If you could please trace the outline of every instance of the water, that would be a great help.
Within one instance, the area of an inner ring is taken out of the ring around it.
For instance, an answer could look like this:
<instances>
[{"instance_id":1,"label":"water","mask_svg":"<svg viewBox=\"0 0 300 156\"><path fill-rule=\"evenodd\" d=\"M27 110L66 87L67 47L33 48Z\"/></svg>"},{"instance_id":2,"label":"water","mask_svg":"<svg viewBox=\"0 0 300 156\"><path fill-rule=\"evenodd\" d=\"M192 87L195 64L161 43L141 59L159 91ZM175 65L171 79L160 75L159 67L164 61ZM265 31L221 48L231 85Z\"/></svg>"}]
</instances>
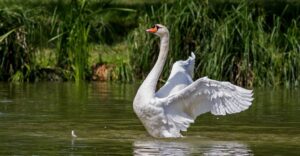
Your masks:
<instances>
[{"instance_id":1,"label":"water","mask_svg":"<svg viewBox=\"0 0 300 156\"><path fill-rule=\"evenodd\" d=\"M110 155L114 154L121 155L300 155L300 90L274 89L255 89L255 102L250 109L241 113L227 116L215 116L208 114L198 117L196 123L191 126L188 132L183 133L186 137L179 139L154 139L148 135L132 110L132 100L139 85L112 83L86 83L78 85L71 83L41 83L16 85L0 83L0 155ZM76 132L77 138L71 138L71 130Z\"/></svg>"}]
</instances>

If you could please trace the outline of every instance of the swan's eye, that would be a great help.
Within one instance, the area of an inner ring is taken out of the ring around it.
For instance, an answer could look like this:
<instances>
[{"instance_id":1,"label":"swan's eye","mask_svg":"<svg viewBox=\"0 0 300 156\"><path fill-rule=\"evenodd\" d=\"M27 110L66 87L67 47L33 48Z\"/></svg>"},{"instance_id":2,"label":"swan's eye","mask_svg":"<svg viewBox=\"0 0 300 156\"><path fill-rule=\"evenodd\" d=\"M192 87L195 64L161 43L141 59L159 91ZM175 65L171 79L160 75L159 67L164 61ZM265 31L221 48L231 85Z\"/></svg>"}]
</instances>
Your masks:
<instances>
[{"instance_id":1,"label":"swan's eye","mask_svg":"<svg viewBox=\"0 0 300 156\"><path fill-rule=\"evenodd\" d=\"M157 25L154 25L150 28L156 28L158 31L159 27L160 29L161 27Z\"/></svg>"}]
</instances>

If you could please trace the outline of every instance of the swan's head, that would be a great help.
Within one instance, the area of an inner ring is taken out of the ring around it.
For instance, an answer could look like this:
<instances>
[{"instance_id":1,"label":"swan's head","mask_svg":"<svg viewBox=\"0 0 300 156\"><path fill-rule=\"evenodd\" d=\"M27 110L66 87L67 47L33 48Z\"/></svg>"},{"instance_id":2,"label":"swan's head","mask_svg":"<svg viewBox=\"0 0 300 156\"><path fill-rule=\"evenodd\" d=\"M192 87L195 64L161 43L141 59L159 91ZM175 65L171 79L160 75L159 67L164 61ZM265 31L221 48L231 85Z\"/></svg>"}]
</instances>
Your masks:
<instances>
[{"instance_id":1,"label":"swan's head","mask_svg":"<svg viewBox=\"0 0 300 156\"><path fill-rule=\"evenodd\" d=\"M160 24L155 24L155 25L151 27L152 28L146 30L147 32L152 33L160 37L162 37L166 35L169 35L169 33L168 29L164 26Z\"/></svg>"}]
</instances>

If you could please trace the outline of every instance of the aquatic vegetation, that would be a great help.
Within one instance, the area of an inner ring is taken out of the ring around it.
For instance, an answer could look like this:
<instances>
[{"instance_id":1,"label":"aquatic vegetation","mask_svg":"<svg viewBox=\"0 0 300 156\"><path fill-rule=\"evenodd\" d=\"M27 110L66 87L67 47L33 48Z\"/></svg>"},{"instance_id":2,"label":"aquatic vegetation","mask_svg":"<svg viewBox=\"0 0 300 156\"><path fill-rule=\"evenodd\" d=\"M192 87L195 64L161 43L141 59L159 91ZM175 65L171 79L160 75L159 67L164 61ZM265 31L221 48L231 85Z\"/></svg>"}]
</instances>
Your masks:
<instances>
[{"instance_id":1,"label":"aquatic vegetation","mask_svg":"<svg viewBox=\"0 0 300 156\"><path fill-rule=\"evenodd\" d=\"M111 1L105 0L100 1L72 0L62 1L46 0L42 2L33 0L24 1L16 0L0 1L1 7L0 12L0 81L35 81L44 79L38 76L46 77L44 71L51 71L62 78L53 79L72 80L89 80L92 76L92 65L100 63L111 64L115 64L111 80L131 81L135 79L143 79L153 65L158 53L158 41L152 36L145 34L144 30L149 27L149 23L161 23L167 26L171 32L170 55L160 81L164 81L169 73L172 64L175 60L184 59L189 56L191 51L195 51L197 58L196 77L208 76L214 79L230 81L243 86L299 86L300 77L299 48L299 22L297 5L280 2L268 3L261 1L233 1L227 2L215 0L211 1L182 0L176 1L146 1L126 2L122 0ZM112 52L106 49L94 50L96 46L101 47L107 46L117 50ZM119 44L127 46L118 49ZM280 4L281 8L273 7Z\"/></svg>"},{"instance_id":2,"label":"aquatic vegetation","mask_svg":"<svg viewBox=\"0 0 300 156\"><path fill-rule=\"evenodd\" d=\"M136 73L140 73L145 76L154 62L158 54L158 49L149 47L157 47L153 37L141 35L149 23L163 23L169 27L171 36L170 53L171 57L168 61L165 70L169 71L174 60L181 59L185 59L192 50L197 54L197 65L195 76L200 77L206 75L214 79L223 80L227 80L243 86L274 86L278 85L293 86L298 86L300 79L300 65L299 61L300 55L299 42L299 19L293 19L288 24L281 16L274 14L268 15L263 7L257 7L246 1L232 4L231 7L218 10L216 14L213 6L203 1L185 1L181 0L170 4L165 4L155 9L153 5L150 12L146 12L139 20L140 25L131 35L129 42L131 46L133 68ZM168 72L164 72L162 79L167 79ZM273 17L270 22L270 16Z\"/></svg>"},{"instance_id":3,"label":"aquatic vegetation","mask_svg":"<svg viewBox=\"0 0 300 156\"><path fill-rule=\"evenodd\" d=\"M74 77L76 81L84 80L87 74L86 72L88 71L89 43L88 39L90 28L89 20L87 20L88 10L86 9L87 3L85 0L80 1L72 0L70 6L66 8L66 14L60 23L58 23L57 30L58 30L57 34L59 34L53 38L58 38L58 42L57 47L58 45L57 56L57 63L59 67L69 70L74 71ZM56 14L54 14L52 18L55 18Z\"/></svg>"},{"instance_id":4,"label":"aquatic vegetation","mask_svg":"<svg viewBox=\"0 0 300 156\"><path fill-rule=\"evenodd\" d=\"M32 22L22 10L16 9L12 10L4 9L0 9L0 33L3 34L0 38L0 80L6 79L10 79L14 81L21 81L29 79L33 67L33 62L31 61L32 55L31 50L34 48L30 42L30 38L33 34L30 29L34 28L34 22Z\"/></svg>"},{"instance_id":5,"label":"aquatic vegetation","mask_svg":"<svg viewBox=\"0 0 300 156\"><path fill-rule=\"evenodd\" d=\"M92 79L97 80L114 81L131 82L135 79L134 74L136 74L132 71L132 67L129 62L130 58L129 55L130 53L127 48L127 44L123 43L118 43L120 44L116 44L113 46L103 45L93 46L93 51L95 51L90 54L92 55L90 61L93 65L92 69L93 71ZM98 62L95 64L96 63L93 64L93 62Z\"/></svg>"},{"instance_id":6,"label":"aquatic vegetation","mask_svg":"<svg viewBox=\"0 0 300 156\"><path fill-rule=\"evenodd\" d=\"M110 1L95 1L91 2L83 0L55 1L45 1L42 3L34 1L27 1L21 5L17 0L8 2L4 1L0 4L6 7L0 11L1 21L0 36L1 46L1 52L0 56L1 60L0 80L7 80L34 81L44 79L45 71L54 71L50 73L61 73L60 79L67 80L73 80L77 81L89 79L92 73L90 68L95 62L88 62L91 55L91 45L100 44L110 44L118 40L129 31L124 29L123 35L119 35L115 27L111 26L109 19L112 19L111 16L117 16L120 12L125 13L131 18L131 13L135 13L133 9L126 9L115 7L108 8ZM122 73L128 69L123 70L124 65L121 63L116 71L122 71L119 75L127 75ZM19 71L16 76L22 74L23 76L18 79L12 77ZM114 22L115 26L121 23ZM125 26L131 25L128 21Z\"/></svg>"}]
</instances>

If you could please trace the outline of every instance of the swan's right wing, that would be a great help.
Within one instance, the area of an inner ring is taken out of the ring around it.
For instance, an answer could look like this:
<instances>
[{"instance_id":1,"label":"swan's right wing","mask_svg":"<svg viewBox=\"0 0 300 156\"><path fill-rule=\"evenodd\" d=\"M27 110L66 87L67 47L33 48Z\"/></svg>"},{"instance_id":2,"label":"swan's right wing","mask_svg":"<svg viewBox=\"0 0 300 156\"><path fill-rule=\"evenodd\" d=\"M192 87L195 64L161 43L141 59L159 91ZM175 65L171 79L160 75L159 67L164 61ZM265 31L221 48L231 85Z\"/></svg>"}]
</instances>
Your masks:
<instances>
[{"instance_id":1,"label":"swan's right wing","mask_svg":"<svg viewBox=\"0 0 300 156\"><path fill-rule=\"evenodd\" d=\"M228 82L221 82L209 79L205 77L199 79L183 89L164 98L158 98L155 100L157 105L163 108L165 117L163 121L166 126L168 131L174 136L180 136L180 131L186 131L190 124L201 114L208 112L210 112L215 115L224 115L228 114L237 113L247 109L251 104L253 99L252 96L252 90L248 90L234 85Z\"/></svg>"},{"instance_id":2,"label":"swan's right wing","mask_svg":"<svg viewBox=\"0 0 300 156\"><path fill-rule=\"evenodd\" d=\"M167 126L169 130L168 131L175 136L180 135L180 131L186 131L190 124L193 123L197 116L204 113L209 112L215 115L224 115L228 114L237 113L247 109L251 104L253 99L252 96L252 90L248 90L234 85L228 82L222 82L211 80L206 77L199 79L183 89L165 98L160 98L157 104L161 104L164 109L165 122L163 121Z\"/></svg>"},{"instance_id":3,"label":"swan's right wing","mask_svg":"<svg viewBox=\"0 0 300 156\"><path fill-rule=\"evenodd\" d=\"M239 87L228 82L222 82L209 79L206 77L199 79L188 86L182 90L165 98L165 107L168 109L174 111L171 113L181 112L185 112L189 116L195 119L199 115L208 112L210 112L215 115L224 115L228 114L237 113L247 109L252 103L253 98L252 97L252 90L249 90Z\"/></svg>"}]
</instances>

